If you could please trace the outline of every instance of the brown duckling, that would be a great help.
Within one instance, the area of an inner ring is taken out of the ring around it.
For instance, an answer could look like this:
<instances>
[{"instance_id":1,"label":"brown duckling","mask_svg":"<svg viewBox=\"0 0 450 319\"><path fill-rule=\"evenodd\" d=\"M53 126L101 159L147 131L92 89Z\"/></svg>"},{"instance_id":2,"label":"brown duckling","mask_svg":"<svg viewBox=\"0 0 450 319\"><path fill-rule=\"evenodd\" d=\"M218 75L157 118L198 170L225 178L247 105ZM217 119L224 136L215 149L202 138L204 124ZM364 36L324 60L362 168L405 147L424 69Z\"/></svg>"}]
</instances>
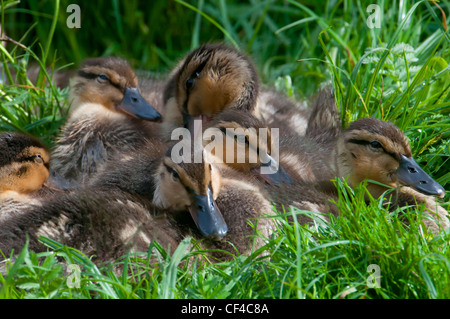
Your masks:
<instances>
[{"instance_id":1,"label":"brown duckling","mask_svg":"<svg viewBox=\"0 0 450 319\"><path fill-rule=\"evenodd\" d=\"M29 204L23 208L20 214L12 214L1 220L0 235L0 251L6 256L20 252L28 238L30 250L37 252L45 251L46 247L39 241L40 236L44 236L79 250L98 261L106 261L115 259L129 252L135 251L146 252L152 240L156 240L169 251L173 251L178 244L177 235L172 229L164 214L158 215L159 210L149 202L120 191L103 191L84 187L76 192L66 192L42 201L41 205Z\"/></svg>"},{"instance_id":2,"label":"brown duckling","mask_svg":"<svg viewBox=\"0 0 450 319\"><path fill-rule=\"evenodd\" d=\"M435 181L415 162L408 142L404 134L393 124L373 118L364 118L354 122L342 133L332 154L332 161L335 168L336 176L348 179L349 184L354 186L364 180L373 180L387 186L383 186L370 182L367 188L373 196L378 197L390 187L399 189L396 195L398 199L393 199L392 207L402 206L406 204L413 205L424 203L429 214L444 228L449 227L448 213L437 204L433 196L442 197L446 194L444 188ZM433 231L437 231L439 227L435 222L427 220L425 224Z\"/></svg>"},{"instance_id":3,"label":"brown duckling","mask_svg":"<svg viewBox=\"0 0 450 319\"><path fill-rule=\"evenodd\" d=\"M296 138L300 135L294 129L288 130L288 119L293 120L292 111L287 110L295 110L302 119L298 123L298 131L304 132L308 113L299 107L296 102L279 93L272 90L266 90L260 94L258 73L250 58L233 48L220 44L205 44L189 53L177 66L170 77L164 96L166 103L166 115L164 124L168 135L172 134L176 128L184 124L194 136L208 128L218 128L225 132L227 128L232 129L255 130L275 128L281 136ZM260 177L272 179L272 182L290 181L282 164L280 170L278 160L269 156L269 150L261 152L266 159L262 164L257 157L255 165L247 165L240 163L228 163L238 169L248 170L257 167L273 171L276 174L265 174ZM270 142L266 145L256 145L255 150L270 148ZM200 118L203 127L198 130L194 121ZM276 117L267 110L280 109ZM249 133L258 139L258 134ZM225 147L223 155L227 154Z\"/></svg>"},{"instance_id":4,"label":"brown duckling","mask_svg":"<svg viewBox=\"0 0 450 319\"><path fill-rule=\"evenodd\" d=\"M332 194L326 194L314 188L311 184L316 181L316 176L327 174L331 175L331 170L323 160L316 163L317 155L313 152L308 151L309 144L305 141L298 139L297 135L291 136L279 136L277 130L272 132L267 126L252 115L229 109L216 116L209 124L203 135L204 148L209 151L212 157L211 161L217 164L219 168L229 174L234 171L249 185L258 189L259 193L264 194L266 200L274 204L279 212L288 207L293 206L318 213L322 219L322 213L328 212L337 213L334 206L327 200ZM308 222L312 219L301 217L301 222ZM317 165L310 165L313 161Z\"/></svg>"},{"instance_id":5,"label":"brown duckling","mask_svg":"<svg viewBox=\"0 0 450 319\"><path fill-rule=\"evenodd\" d=\"M190 52L177 66L170 76L164 95L167 113L165 119L166 130L170 132L175 127L183 126L192 130L192 119L201 117L204 125L226 109L234 109L245 113L249 112L270 127L276 127L284 132L288 128L297 134L303 135L305 131L309 113L306 103L297 101L288 97L282 93L269 88L260 89L260 80L255 66L251 58L234 48L220 44L204 44Z\"/></svg>"},{"instance_id":6,"label":"brown duckling","mask_svg":"<svg viewBox=\"0 0 450 319\"><path fill-rule=\"evenodd\" d=\"M378 197L388 190L394 188L398 191L392 196L390 206L393 210L397 206L425 204L428 211L442 227L446 228L449 224L446 211L438 205L432 196L443 197L445 193L443 187L436 182L415 162L407 139L401 130L391 123L374 118L365 118L352 122L347 129L341 130L338 114L332 93L328 90L324 90L319 98L315 108L312 112L305 138L301 143L291 142L292 147L297 152L314 154L315 160L304 163L311 167L317 165L330 168L312 175L311 183L323 191L332 192L333 187L330 180L336 178L346 178L350 186L355 186L365 180L370 180L367 188L373 197ZM424 221L431 230L438 231L438 225L431 221Z\"/></svg>"},{"instance_id":7,"label":"brown duckling","mask_svg":"<svg viewBox=\"0 0 450 319\"><path fill-rule=\"evenodd\" d=\"M179 63L170 76L164 95L166 110L165 124L168 126L167 130L181 126L191 129L193 119L201 117L202 121L206 123L225 109L232 108L247 112L253 112L255 107L259 89L259 80L256 69L252 61L240 51L223 44L204 44L191 52Z\"/></svg>"},{"instance_id":8,"label":"brown duckling","mask_svg":"<svg viewBox=\"0 0 450 319\"><path fill-rule=\"evenodd\" d=\"M84 182L106 162L110 159L125 154L130 150L140 147L148 135L152 135L155 129L150 122L161 121L161 115L139 94L137 78L129 64L125 60L109 57L107 58L95 58L86 60L72 80L70 88L70 93L72 104L69 117L62 130L56 145L51 154L52 170L53 170L51 178L61 185L70 188Z\"/></svg>"},{"instance_id":9,"label":"brown duckling","mask_svg":"<svg viewBox=\"0 0 450 319\"><path fill-rule=\"evenodd\" d=\"M21 201L26 201L31 199L35 193L39 191L47 180L49 176L49 162L50 158L46 146L38 140L30 136L21 133L11 132L4 132L0 134L0 201L10 199Z\"/></svg>"},{"instance_id":10,"label":"brown duckling","mask_svg":"<svg viewBox=\"0 0 450 319\"><path fill-rule=\"evenodd\" d=\"M145 153L136 153L136 156L122 162L116 169L111 168L115 166L112 162L100 173L101 177L94 181L93 188L106 187L113 189L119 188L124 192L151 199L154 206L167 212L183 236L189 235L198 238L208 238L207 243L213 247L228 247L227 241L232 242L242 254L249 249L248 242L253 230L246 223L250 219L256 220L263 214L272 214L272 207L258 188L252 184L247 177L236 172L226 171L210 163L209 156L201 146L186 145L182 148L178 148L178 143L173 143L158 160L150 159L161 146L151 145ZM265 220L258 223L258 230L266 234L271 230L271 221ZM183 154L189 151L185 146L192 147L190 154Z\"/></svg>"},{"instance_id":11,"label":"brown duckling","mask_svg":"<svg viewBox=\"0 0 450 319\"><path fill-rule=\"evenodd\" d=\"M295 136L280 136L279 145L279 162L289 178L277 183L264 183L264 188L272 200L278 207L292 205L319 213L331 212L337 214L336 208L325 199L335 197L335 189L331 180L337 178L348 178L350 185L355 186L364 180L369 179L388 186L384 187L374 183L369 184L368 188L372 195L378 197L390 187L397 188L403 186L397 198L397 202L390 206L394 208L399 205L425 203L428 209L438 214L443 226L448 225L447 212L437 205L434 199L427 195L443 196L444 192L443 188L428 176L413 160L408 142L402 132L392 124L375 119L362 119L354 122L343 132L340 127L340 121L331 89L325 89L319 94L309 120L307 133L302 139ZM226 111L216 118L223 117L224 124L220 121L211 123L223 132L225 127L240 127L231 119L239 115L233 114L226 116ZM253 166L248 164L248 156L246 152L246 162L236 165L236 158L229 166L247 173L251 171L247 168L261 168L261 163L255 162ZM259 141L255 138L246 138L245 142L249 150L261 148L273 156L273 150L267 148L268 143L255 143L250 147L252 141ZM258 127L257 122L252 121L251 127ZM241 118L238 123L246 123ZM430 229L437 228L430 224ZM420 195L418 191L426 195Z\"/></svg>"},{"instance_id":12,"label":"brown duckling","mask_svg":"<svg viewBox=\"0 0 450 319\"><path fill-rule=\"evenodd\" d=\"M210 152L215 163L223 164L228 166L249 176L249 174L258 179L272 184L289 183L293 182L292 176L296 167L290 165L284 161L283 153L279 151L279 129L269 129L265 124L249 113L233 109L228 109L219 114L211 121L207 124L203 137L203 145Z\"/></svg>"}]
</instances>

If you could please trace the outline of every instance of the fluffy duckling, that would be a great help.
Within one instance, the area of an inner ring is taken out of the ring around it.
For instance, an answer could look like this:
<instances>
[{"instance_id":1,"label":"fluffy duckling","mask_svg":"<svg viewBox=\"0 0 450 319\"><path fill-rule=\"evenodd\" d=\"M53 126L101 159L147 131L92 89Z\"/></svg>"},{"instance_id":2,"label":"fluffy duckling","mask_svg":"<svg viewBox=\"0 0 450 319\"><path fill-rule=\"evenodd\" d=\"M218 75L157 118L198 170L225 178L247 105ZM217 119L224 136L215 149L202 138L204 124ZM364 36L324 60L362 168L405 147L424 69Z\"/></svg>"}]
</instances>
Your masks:
<instances>
[{"instance_id":1,"label":"fluffy duckling","mask_svg":"<svg viewBox=\"0 0 450 319\"><path fill-rule=\"evenodd\" d=\"M321 144L325 144L338 137L341 132L341 122L338 109L337 108L332 87L329 86L324 88L317 94L315 103L312 107L307 123L307 128L305 134L308 139L312 139Z\"/></svg>"},{"instance_id":2,"label":"fluffy duckling","mask_svg":"<svg viewBox=\"0 0 450 319\"><path fill-rule=\"evenodd\" d=\"M289 183L293 182L292 177L294 168L285 163L283 158L279 151L279 129L273 132L265 124L249 113L233 109L228 109L217 115L212 121L207 124L203 137L203 145L210 153L215 163L223 164L243 173L272 184Z\"/></svg>"},{"instance_id":3,"label":"fluffy duckling","mask_svg":"<svg viewBox=\"0 0 450 319\"><path fill-rule=\"evenodd\" d=\"M32 137L24 134L12 132L4 132L0 134L0 203L9 200L22 202L31 200L34 194L40 190L49 177L49 154L47 149L44 144Z\"/></svg>"},{"instance_id":4,"label":"fluffy duckling","mask_svg":"<svg viewBox=\"0 0 450 319\"><path fill-rule=\"evenodd\" d=\"M303 104L300 108L299 104L276 91L267 89L260 92L258 75L255 66L249 58L237 50L221 44L205 44L189 53L177 66L170 77L164 95L166 114L164 123L166 134L173 132L173 129L182 125L195 134L202 132L207 128L216 126L220 129L225 130L227 124L232 129L241 128L246 129L275 128L279 131L279 135L294 138L304 135L308 113ZM270 175L276 181L290 181L282 165L279 173ZM264 161L264 165L269 169L277 167L274 171L278 172L278 163L273 157L268 161ZM197 130L194 123L197 118L202 124L202 130ZM239 164L240 170L248 167ZM255 166L262 166L258 161ZM261 177L269 177L268 173Z\"/></svg>"},{"instance_id":5,"label":"fluffy duckling","mask_svg":"<svg viewBox=\"0 0 450 319\"><path fill-rule=\"evenodd\" d=\"M347 129L341 131L336 106L330 90L324 90L319 97L308 124L308 130L302 143L291 143L296 152L313 153L313 161L305 161L304 164L311 167L316 166L329 167L319 172L311 175L311 182L323 191L332 192L333 187L329 180L336 178L346 178L351 186L355 186L365 180L369 180L367 188L374 197L379 197L390 188L398 188L390 208L407 205L425 204L428 211L442 227L446 228L449 224L446 211L438 205L432 196L443 197L445 193L443 187L436 182L415 162L407 139L401 130L391 123L374 118L363 118L351 123ZM425 221L428 227L435 232L439 229L437 223L430 221ZM370 180L377 182L372 184Z\"/></svg>"},{"instance_id":6,"label":"fluffy duckling","mask_svg":"<svg viewBox=\"0 0 450 319\"><path fill-rule=\"evenodd\" d=\"M222 238L227 232L227 226L220 211L215 202L220 190L220 178L214 172L214 167L202 159L203 153L202 149L195 150L183 157L183 152L188 152L186 148L178 148L176 144L168 148L161 140L153 139L145 145L146 150L137 152L133 155L120 161L114 161L106 166L89 185L95 188L112 189L119 189L124 192L143 198L151 200L154 205L160 209L175 213L182 212L189 212L198 229L203 236Z\"/></svg>"},{"instance_id":7,"label":"fluffy duckling","mask_svg":"<svg viewBox=\"0 0 450 319\"><path fill-rule=\"evenodd\" d=\"M233 171L240 176L239 180L243 180L257 189L260 194L264 194L264 198L274 204L278 211L282 211L289 206L294 206L301 209L316 212L322 217L322 213L327 212L337 213L334 206L329 202L326 194L315 189L311 184L319 174L332 173L324 160L313 166L308 164L315 161L318 155L313 152L306 151L309 143L299 140L297 136L279 136L276 130L272 135L272 130L252 115L229 109L216 116L209 124L204 133L203 145L211 154L213 162L228 175ZM298 219L303 223L311 221L311 219L302 216Z\"/></svg>"},{"instance_id":8,"label":"fluffy duckling","mask_svg":"<svg viewBox=\"0 0 450 319\"><path fill-rule=\"evenodd\" d=\"M122 161L117 168L111 169L114 165L110 163L101 173L102 177L94 181L93 188L105 187L120 190L144 198L151 198L153 205L167 212L183 236L189 235L198 238L207 238L207 243L213 247L226 247L231 248L227 242L232 242L241 253L248 251L248 239L253 231L246 221L250 219L256 220L263 214L272 214L272 207L262 192L247 177L236 172L226 171L210 163L209 154L199 145L188 143L182 145L178 143L172 144L158 160L151 159L155 156L155 149L162 149L158 145L153 145L144 153L136 153L135 157ZM270 220L263 220L258 225L258 230L266 235L270 233L272 225Z\"/></svg>"},{"instance_id":9,"label":"fluffy duckling","mask_svg":"<svg viewBox=\"0 0 450 319\"><path fill-rule=\"evenodd\" d=\"M27 233L30 238L30 248L38 251L45 248L38 242L38 237L43 235L84 251L89 254L95 254L103 260L118 257L131 250L145 252L152 240L157 240L167 249L174 248L185 236L192 236L198 239L203 239L202 244L205 248L220 248L233 253L235 248L242 253L251 249L250 237L252 232L246 218L258 218L263 206L259 201L264 199L255 196L255 190L241 181L222 179L214 167L205 161L197 163L175 163L172 148L167 150L162 142L152 140L144 152L136 152L133 156L108 163L89 184L85 185L78 193L74 192L50 199L38 208L32 207L20 216L14 216L3 222L0 231L0 250L7 254L22 247ZM267 220L263 220L257 227L263 232L271 231ZM217 253L216 258L227 258L228 254ZM267 202L265 209L272 209Z\"/></svg>"},{"instance_id":10,"label":"fluffy duckling","mask_svg":"<svg viewBox=\"0 0 450 319\"><path fill-rule=\"evenodd\" d=\"M306 103L296 101L275 90L268 88L260 89L260 80L255 66L250 58L238 50L223 44L204 44L191 52L178 64L170 76L164 95L167 112L165 119L166 130L170 131L175 127L183 126L191 129L193 119L201 117L204 125L226 109L234 109L244 112L249 112L270 127L280 128L283 132L288 128L297 134L303 135L305 131L309 113Z\"/></svg>"},{"instance_id":11,"label":"fluffy duckling","mask_svg":"<svg viewBox=\"0 0 450 319\"><path fill-rule=\"evenodd\" d=\"M396 202L393 207L405 204L415 205L419 203L424 203L432 216L444 229L449 226L448 214L442 207L438 206L432 196L442 197L446 194L444 188L431 178L414 160L408 141L402 132L393 124L373 118L364 118L351 123L338 139L334 154L334 161L336 176L348 178L349 184L354 186L365 180L373 180L394 188L401 188ZM379 196L389 188L374 183L370 183L367 188L373 196ZM424 221L433 230L438 230L437 225L430 221Z\"/></svg>"},{"instance_id":12,"label":"fluffy duckling","mask_svg":"<svg viewBox=\"0 0 450 319\"><path fill-rule=\"evenodd\" d=\"M70 90L72 104L69 117L62 130L56 146L51 154L52 172L51 178L57 183L66 187L70 188L84 182L106 162L110 159L125 154L129 151L142 145L148 135L154 134L154 127L150 122L161 121L161 115L139 94L137 78L133 70L125 60L110 57L108 58L95 58L86 60L72 79Z\"/></svg>"},{"instance_id":13,"label":"fluffy duckling","mask_svg":"<svg viewBox=\"0 0 450 319\"><path fill-rule=\"evenodd\" d=\"M155 110L160 113L163 118L165 118L166 111L164 103L164 92L167 85L168 80L155 76L151 77L150 75L145 74L138 76L140 92L143 98L150 103Z\"/></svg>"},{"instance_id":14,"label":"fluffy duckling","mask_svg":"<svg viewBox=\"0 0 450 319\"><path fill-rule=\"evenodd\" d=\"M223 44L204 44L191 52L179 63L170 76L164 95L166 110L165 124L168 125L168 131L175 127L183 126L191 129L193 119L200 117L205 124L225 109L232 108L251 113L255 107L259 89L259 80L256 69L252 61L245 55L239 51Z\"/></svg>"}]
</instances>

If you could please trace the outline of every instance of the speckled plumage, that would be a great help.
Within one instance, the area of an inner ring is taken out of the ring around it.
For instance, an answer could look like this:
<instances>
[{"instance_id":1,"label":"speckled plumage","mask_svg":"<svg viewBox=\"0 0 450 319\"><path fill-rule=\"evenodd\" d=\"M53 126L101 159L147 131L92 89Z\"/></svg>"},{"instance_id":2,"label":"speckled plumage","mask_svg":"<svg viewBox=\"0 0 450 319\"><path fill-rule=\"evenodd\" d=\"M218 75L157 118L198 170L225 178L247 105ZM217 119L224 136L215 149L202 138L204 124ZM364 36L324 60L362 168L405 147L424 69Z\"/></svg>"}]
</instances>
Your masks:
<instances>
[{"instance_id":1,"label":"speckled plumage","mask_svg":"<svg viewBox=\"0 0 450 319\"><path fill-rule=\"evenodd\" d=\"M51 177L52 181L65 188L72 188L84 183L106 162L115 158L121 158L124 154L140 147L145 143L146 137L156 134L159 125L130 115L119 110L118 106L124 98L125 87L138 88L138 78L126 60L110 57L88 59L82 64L76 76L72 78L70 93L72 104L69 118L62 128L56 144L51 154L52 173ZM98 76L104 76L109 80L100 80ZM152 91L147 85L147 92Z\"/></svg>"}]
</instances>

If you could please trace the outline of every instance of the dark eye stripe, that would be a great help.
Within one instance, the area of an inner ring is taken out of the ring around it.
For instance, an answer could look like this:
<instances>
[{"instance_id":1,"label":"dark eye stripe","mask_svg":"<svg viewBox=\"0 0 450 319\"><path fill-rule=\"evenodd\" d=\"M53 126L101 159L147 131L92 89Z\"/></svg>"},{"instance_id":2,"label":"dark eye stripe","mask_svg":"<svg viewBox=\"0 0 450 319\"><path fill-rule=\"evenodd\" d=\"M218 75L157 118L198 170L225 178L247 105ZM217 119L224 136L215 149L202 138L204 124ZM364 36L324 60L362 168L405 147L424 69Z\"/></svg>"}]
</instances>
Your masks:
<instances>
[{"instance_id":1,"label":"dark eye stripe","mask_svg":"<svg viewBox=\"0 0 450 319\"><path fill-rule=\"evenodd\" d=\"M208 58L207 60L203 61L191 75L190 79L191 78L196 78L200 77L200 74L206 65L207 61L208 63Z\"/></svg>"},{"instance_id":2,"label":"dark eye stripe","mask_svg":"<svg viewBox=\"0 0 450 319\"><path fill-rule=\"evenodd\" d=\"M98 74L87 72L80 70L78 71L78 75L84 78L89 79L94 79L98 77Z\"/></svg>"},{"instance_id":3,"label":"dark eye stripe","mask_svg":"<svg viewBox=\"0 0 450 319\"><path fill-rule=\"evenodd\" d=\"M35 156L30 156L26 157L21 157L17 159L17 162L25 162L30 161L28 162L33 162L35 158Z\"/></svg>"},{"instance_id":4,"label":"dark eye stripe","mask_svg":"<svg viewBox=\"0 0 450 319\"><path fill-rule=\"evenodd\" d=\"M369 145L371 142L364 140L350 139L346 141L348 142L360 145ZM393 157L394 159L399 160L399 155L386 151L386 149L380 144L380 148L387 154Z\"/></svg>"},{"instance_id":5,"label":"dark eye stripe","mask_svg":"<svg viewBox=\"0 0 450 319\"><path fill-rule=\"evenodd\" d=\"M16 161L19 162L34 162L34 161L36 157L37 156L28 156L26 157L22 157L17 159ZM49 169L50 166L49 163L45 162L43 163L46 168Z\"/></svg>"},{"instance_id":6,"label":"dark eye stripe","mask_svg":"<svg viewBox=\"0 0 450 319\"><path fill-rule=\"evenodd\" d=\"M95 73L87 72L80 70L79 69L78 74L82 77L91 80L95 79L101 75L104 75ZM106 80L112 85L121 91L125 90L119 84L112 82L107 76L107 78Z\"/></svg>"},{"instance_id":7,"label":"dark eye stripe","mask_svg":"<svg viewBox=\"0 0 450 319\"><path fill-rule=\"evenodd\" d=\"M353 143L353 144L366 145L370 144L370 142L364 140L350 139L351 140L347 140L347 142Z\"/></svg>"},{"instance_id":8,"label":"dark eye stripe","mask_svg":"<svg viewBox=\"0 0 450 319\"><path fill-rule=\"evenodd\" d=\"M244 135L245 139L244 141L247 147L250 148L250 146L249 139L247 135ZM221 128L218 129L226 136L227 134L226 128L221 127ZM259 155L260 150L259 145L259 143L257 143L256 147L256 151ZM237 141L238 135L234 134L234 136L233 136L236 142Z\"/></svg>"},{"instance_id":9,"label":"dark eye stripe","mask_svg":"<svg viewBox=\"0 0 450 319\"><path fill-rule=\"evenodd\" d=\"M179 175L177 171L169 166L165 164L164 165L169 173L170 173L175 177L179 179Z\"/></svg>"}]
</instances>

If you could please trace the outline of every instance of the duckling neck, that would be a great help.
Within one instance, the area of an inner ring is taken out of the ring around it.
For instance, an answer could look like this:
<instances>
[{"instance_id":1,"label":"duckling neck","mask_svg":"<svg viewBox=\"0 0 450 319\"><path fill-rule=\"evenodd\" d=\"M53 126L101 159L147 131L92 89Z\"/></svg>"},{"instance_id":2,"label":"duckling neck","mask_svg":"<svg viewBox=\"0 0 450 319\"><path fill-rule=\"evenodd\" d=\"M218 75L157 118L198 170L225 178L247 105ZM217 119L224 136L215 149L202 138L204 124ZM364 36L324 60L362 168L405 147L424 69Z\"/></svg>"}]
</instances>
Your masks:
<instances>
[{"instance_id":1,"label":"duckling neck","mask_svg":"<svg viewBox=\"0 0 450 319\"><path fill-rule=\"evenodd\" d=\"M92 119L98 122L104 120L108 122L116 120L121 121L128 119L127 115L118 112L114 112L109 110L101 104L88 102L86 103L82 103L79 105L73 105L71 109L70 115L68 121L70 123L76 122L81 120Z\"/></svg>"}]
</instances>

